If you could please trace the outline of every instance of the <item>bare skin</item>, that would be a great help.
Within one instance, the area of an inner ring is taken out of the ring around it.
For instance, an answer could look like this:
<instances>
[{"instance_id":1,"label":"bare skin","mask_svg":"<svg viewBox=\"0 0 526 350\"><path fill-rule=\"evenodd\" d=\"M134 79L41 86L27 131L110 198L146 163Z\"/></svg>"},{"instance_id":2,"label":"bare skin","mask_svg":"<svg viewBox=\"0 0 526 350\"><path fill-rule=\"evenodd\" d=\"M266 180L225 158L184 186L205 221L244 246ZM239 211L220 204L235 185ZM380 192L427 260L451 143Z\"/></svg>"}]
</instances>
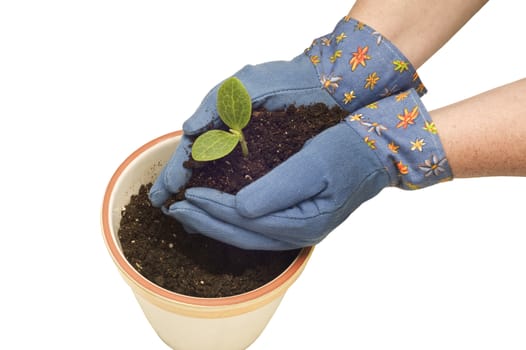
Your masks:
<instances>
[{"instance_id":1,"label":"bare skin","mask_svg":"<svg viewBox=\"0 0 526 350\"><path fill-rule=\"evenodd\" d=\"M459 178L489 176L526 176L526 98L526 78L494 89L448 106L432 111L431 115L436 125L454 176Z\"/></svg>"},{"instance_id":2,"label":"bare skin","mask_svg":"<svg viewBox=\"0 0 526 350\"><path fill-rule=\"evenodd\" d=\"M437 51L456 33L486 4L488 0L357 0L349 12L349 16L365 23L381 33L398 47L417 69Z\"/></svg>"}]
</instances>

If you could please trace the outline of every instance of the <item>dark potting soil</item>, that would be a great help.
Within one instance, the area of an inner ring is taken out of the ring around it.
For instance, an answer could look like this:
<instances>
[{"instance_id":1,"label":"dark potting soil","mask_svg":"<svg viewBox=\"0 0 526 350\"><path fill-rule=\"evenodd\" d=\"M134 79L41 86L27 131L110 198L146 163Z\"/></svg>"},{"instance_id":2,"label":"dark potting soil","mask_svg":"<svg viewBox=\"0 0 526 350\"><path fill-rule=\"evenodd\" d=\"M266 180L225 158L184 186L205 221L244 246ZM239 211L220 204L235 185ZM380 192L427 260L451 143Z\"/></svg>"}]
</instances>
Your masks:
<instances>
[{"instance_id":1,"label":"dark potting soil","mask_svg":"<svg viewBox=\"0 0 526 350\"><path fill-rule=\"evenodd\" d=\"M239 249L199 234L188 234L176 220L162 213L160 209L152 206L148 198L148 191L152 184L144 184L136 195L131 196L130 203L123 209L119 232L119 238L125 257L143 276L161 287L179 293L191 296L214 298L240 294L257 288L267 283L279 275L295 258L300 250L282 251L260 251ZM204 163L189 161L184 165L192 169L192 176L186 185L172 201L184 199L184 188L201 186L213 188L233 194L265 174L299 150L307 140L329 127L333 126L343 120L348 113L337 107L329 108L321 103L309 106L291 107L284 111L269 112L260 110L254 111L251 121L243 131L248 144L249 156L244 158L238 146L230 155L221 159Z\"/></svg>"}]
</instances>

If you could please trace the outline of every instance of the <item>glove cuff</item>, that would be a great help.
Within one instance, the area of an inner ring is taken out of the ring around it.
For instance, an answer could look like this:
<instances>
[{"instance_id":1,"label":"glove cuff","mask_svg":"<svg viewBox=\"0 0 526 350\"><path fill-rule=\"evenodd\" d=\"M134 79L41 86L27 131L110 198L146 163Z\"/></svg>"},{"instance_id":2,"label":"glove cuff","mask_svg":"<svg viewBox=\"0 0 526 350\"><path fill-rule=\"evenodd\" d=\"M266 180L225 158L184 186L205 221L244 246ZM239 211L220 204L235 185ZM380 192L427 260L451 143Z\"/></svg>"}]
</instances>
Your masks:
<instances>
[{"instance_id":1,"label":"glove cuff","mask_svg":"<svg viewBox=\"0 0 526 350\"><path fill-rule=\"evenodd\" d=\"M337 25L332 33L314 40L310 47L304 51L316 69L322 88L328 91L339 105L347 111L351 112L372 102L397 92L413 88L417 91L420 96L426 93L426 88L420 80L415 69L406 57L388 40L372 28L363 23L349 17L345 17Z\"/></svg>"},{"instance_id":2,"label":"glove cuff","mask_svg":"<svg viewBox=\"0 0 526 350\"><path fill-rule=\"evenodd\" d=\"M431 119L430 115L421 101L416 90L411 89L372 103L356 111L346 118L345 122L362 137L364 141L386 167L390 176L390 185L406 189L418 189L432 185L436 183L451 180L453 176L435 125Z\"/></svg>"}]
</instances>

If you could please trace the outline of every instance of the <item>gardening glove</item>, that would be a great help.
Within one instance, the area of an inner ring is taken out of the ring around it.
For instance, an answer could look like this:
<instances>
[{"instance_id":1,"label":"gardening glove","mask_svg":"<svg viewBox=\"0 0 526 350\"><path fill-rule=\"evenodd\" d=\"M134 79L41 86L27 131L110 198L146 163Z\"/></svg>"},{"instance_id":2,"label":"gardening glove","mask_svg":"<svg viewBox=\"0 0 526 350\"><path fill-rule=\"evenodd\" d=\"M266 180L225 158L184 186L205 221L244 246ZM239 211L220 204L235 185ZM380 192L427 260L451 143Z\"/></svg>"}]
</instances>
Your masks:
<instances>
[{"instance_id":1,"label":"gardening glove","mask_svg":"<svg viewBox=\"0 0 526 350\"><path fill-rule=\"evenodd\" d=\"M330 106L337 105L350 112L355 110L396 91L404 90L414 87L421 95L426 92L412 65L394 45L373 29L349 17L344 17L337 25L332 33L314 40L311 46L298 56L290 61L279 61L246 66L234 75L243 82L251 97L253 108L263 107L269 110L281 109L292 104L298 105L308 105L321 102ZM210 127L222 125L215 107L219 84L208 93L195 113L183 125L184 135L178 148L153 185L149 195L153 205L160 207L173 193L177 193L190 177L190 170L184 168L183 164L190 156L191 136L198 135Z\"/></svg>"},{"instance_id":2,"label":"gardening glove","mask_svg":"<svg viewBox=\"0 0 526 350\"><path fill-rule=\"evenodd\" d=\"M243 248L260 249L286 249L313 245L319 242L350 215L357 208L389 185L405 189L418 189L451 179L453 175L449 166L435 126L415 90L411 89L370 104L352 113L343 121L319 134L306 143L302 149L264 176L232 195L206 188L189 188L186 193L186 200L172 205L168 212L190 229Z\"/></svg>"}]
</instances>

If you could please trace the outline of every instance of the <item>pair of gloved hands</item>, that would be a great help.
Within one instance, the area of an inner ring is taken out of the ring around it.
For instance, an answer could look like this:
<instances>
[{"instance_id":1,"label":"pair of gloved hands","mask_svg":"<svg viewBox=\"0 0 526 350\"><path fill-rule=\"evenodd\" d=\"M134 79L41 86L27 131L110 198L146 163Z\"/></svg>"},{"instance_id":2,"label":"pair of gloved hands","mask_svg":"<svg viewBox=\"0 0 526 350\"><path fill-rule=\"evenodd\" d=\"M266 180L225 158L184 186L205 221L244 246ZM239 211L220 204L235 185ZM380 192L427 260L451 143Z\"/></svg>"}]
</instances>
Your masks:
<instances>
[{"instance_id":1,"label":"pair of gloved hands","mask_svg":"<svg viewBox=\"0 0 526 350\"><path fill-rule=\"evenodd\" d=\"M416 189L450 179L452 175L434 125L419 97L425 93L425 89L414 69L401 52L390 42L368 26L347 17L339 22L332 33L315 40L305 52L290 61L272 62L245 67L234 75L242 81L251 96L254 108L263 107L269 110L280 109L290 104L305 105L321 102L331 106L336 104L350 112L345 121L326 130L307 142L301 150L267 174L233 195L206 188L191 188L186 190L186 200L172 204L165 213L178 219L189 232L198 232L227 243L247 249L282 250L314 245L319 242L345 219L361 204L374 196L387 186L395 186L406 189ZM190 135L200 134L212 123L217 126L221 124L216 111L217 85L205 98L193 116L183 124L184 135L178 148L155 182L150 192L150 198L154 206L160 206L188 180L191 171L181 166L190 156Z\"/></svg>"}]
</instances>

